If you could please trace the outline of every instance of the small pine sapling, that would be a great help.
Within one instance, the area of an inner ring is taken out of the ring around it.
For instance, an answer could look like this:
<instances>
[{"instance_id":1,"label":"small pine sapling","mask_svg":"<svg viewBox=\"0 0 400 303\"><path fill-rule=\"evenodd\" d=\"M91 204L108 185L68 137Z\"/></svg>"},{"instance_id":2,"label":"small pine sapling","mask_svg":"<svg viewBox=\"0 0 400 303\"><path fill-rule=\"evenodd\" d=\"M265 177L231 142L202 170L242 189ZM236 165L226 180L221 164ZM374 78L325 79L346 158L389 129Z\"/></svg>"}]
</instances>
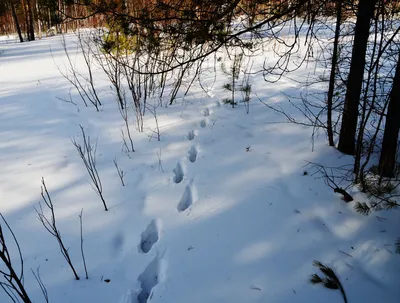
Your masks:
<instances>
[{"instance_id":1,"label":"small pine sapling","mask_svg":"<svg viewBox=\"0 0 400 303\"><path fill-rule=\"evenodd\" d=\"M243 96L243 103L245 107L247 115L248 113L249 115L250 107L250 101L251 97L250 97L252 89L252 86L250 82L250 72L252 68L252 61L251 64L249 59L249 64L247 64L248 68L247 66L246 70L243 72L244 74L240 90L242 92Z\"/></svg>"},{"instance_id":2,"label":"small pine sapling","mask_svg":"<svg viewBox=\"0 0 400 303\"><path fill-rule=\"evenodd\" d=\"M237 103L236 104L235 97L235 92L238 91L237 85L237 81L239 80L240 73L243 60L243 53L238 53L240 54L235 53L233 57L233 61L228 71L223 63L221 66L221 68L224 73L227 74L230 79L230 83L227 83L223 85L224 89L231 92L231 99L227 98L223 99L223 102L226 103L231 104L233 109Z\"/></svg>"}]
</instances>

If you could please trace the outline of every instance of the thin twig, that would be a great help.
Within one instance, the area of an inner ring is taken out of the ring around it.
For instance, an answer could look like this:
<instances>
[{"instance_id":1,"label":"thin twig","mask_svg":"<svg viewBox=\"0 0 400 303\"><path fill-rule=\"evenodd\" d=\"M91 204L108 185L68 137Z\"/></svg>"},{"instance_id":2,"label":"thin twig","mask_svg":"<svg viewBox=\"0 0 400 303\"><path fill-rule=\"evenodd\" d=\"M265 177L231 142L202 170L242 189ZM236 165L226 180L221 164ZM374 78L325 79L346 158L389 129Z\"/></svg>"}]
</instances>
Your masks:
<instances>
[{"instance_id":1,"label":"thin twig","mask_svg":"<svg viewBox=\"0 0 400 303\"><path fill-rule=\"evenodd\" d=\"M42 280L40 274L40 269L38 266L36 274L31 267L32 274L34 275L34 276L37 282L38 283L45 300L45 302L49 303L49 298L47 289Z\"/></svg>"},{"instance_id":2,"label":"thin twig","mask_svg":"<svg viewBox=\"0 0 400 303\"><path fill-rule=\"evenodd\" d=\"M87 279L89 279L86 263L83 246L84 239L83 238L83 209L82 209L79 216L80 224L80 240L81 238L80 244L82 259L84 267L85 273L86 280Z\"/></svg>"},{"instance_id":3,"label":"thin twig","mask_svg":"<svg viewBox=\"0 0 400 303\"><path fill-rule=\"evenodd\" d=\"M119 168L116 158L113 161L115 167L116 167L118 175L122 184L122 186L125 186L124 179L123 179L126 174L123 170Z\"/></svg>"}]
</instances>

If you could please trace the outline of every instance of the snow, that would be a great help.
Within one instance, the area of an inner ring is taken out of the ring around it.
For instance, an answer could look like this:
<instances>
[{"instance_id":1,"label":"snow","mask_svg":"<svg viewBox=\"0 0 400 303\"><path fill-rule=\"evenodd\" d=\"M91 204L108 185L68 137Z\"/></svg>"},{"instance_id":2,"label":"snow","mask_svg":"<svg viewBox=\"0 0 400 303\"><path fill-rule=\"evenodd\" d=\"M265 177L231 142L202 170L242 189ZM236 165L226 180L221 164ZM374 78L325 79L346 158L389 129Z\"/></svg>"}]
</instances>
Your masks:
<instances>
[{"instance_id":1,"label":"snow","mask_svg":"<svg viewBox=\"0 0 400 303\"><path fill-rule=\"evenodd\" d=\"M310 139L312 129L282 122L285 120L259 102L256 95L266 102L276 102L301 120L299 113L289 106L283 93L299 95L303 87L287 78L277 83L267 83L254 74L249 115L242 104L234 109L220 101L230 95L222 87L228 80L219 68L215 83L212 70L204 69L202 80L209 91L205 92L196 83L188 96L180 98L171 106L159 108L157 113L161 131L161 142L152 136L155 125L152 115L145 116L145 133L133 132L136 153L123 153L120 131L123 124L105 76L98 69L95 79L104 105L100 112L85 107L71 90L76 106L56 98L67 98L70 91L69 83L61 76L55 65L63 68L65 57L59 37L51 37L34 42L4 45L0 61L0 211L8 221L19 241L24 259L26 288L34 302L45 302L30 269L40 268L41 277L49 293L50 302L64 303L69 302L129 303L160 302L182 303L193 302L341 302L340 293L312 285L308 282L310 275L316 272L311 262L318 260L333 267L343 284L350 302L398 302L400 298L399 282L400 256L394 253L394 241L399 236L400 220L396 211L374 213L367 217L354 212L352 203L347 204L318 178L312 175L308 162L337 166L351 163L352 159L327 146L324 135L317 137L312 151ZM41 225L34 209L40 201L40 181L43 176L55 207L58 226L81 280L76 281L61 254L56 241ZM105 212L99 198L91 187L88 175L70 139L81 140L79 124L97 143L97 164L109 210ZM80 251L79 214L83 208L84 248L89 276L85 280ZM293 77L304 80L315 69L305 66L295 72ZM113 163L114 158L126 174L123 188ZM5 293L0 291L0 302L11 302ZM67 38L69 49L75 50L72 36ZM262 64L263 54L254 60ZM13 254L14 264L18 264L18 256ZM365 198L355 193L356 201ZM84 61L78 55L77 66Z\"/></svg>"},{"instance_id":2,"label":"snow","mask_svg":"<svg viewBox=\"0 0 400 303\"><path fill-rule=\"evenodd\" d=\"M0 35L0 45L3 44L15 43L19 42L18 36L14 35Z\"/></svg>"}]
</instances>

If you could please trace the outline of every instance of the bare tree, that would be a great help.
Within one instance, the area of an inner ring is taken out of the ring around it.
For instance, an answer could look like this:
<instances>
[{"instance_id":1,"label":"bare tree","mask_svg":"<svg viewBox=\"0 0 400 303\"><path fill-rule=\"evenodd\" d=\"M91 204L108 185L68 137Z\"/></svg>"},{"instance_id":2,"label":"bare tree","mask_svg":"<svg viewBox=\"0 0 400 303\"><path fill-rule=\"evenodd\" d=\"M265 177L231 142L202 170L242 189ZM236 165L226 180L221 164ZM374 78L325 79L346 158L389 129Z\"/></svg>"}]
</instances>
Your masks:
<instances>
[{"instance_id":1,"label":"bare tree","mask_svg":"<svg viewBox=\"0 0 400 303\"><path fill-rule=\"evenodd\" d=\"M380 176L387 177L394 177L398 142L398 136L400 128L400 51L399 56L390 96L386 119L385 127L380 158L379 165L379 172Z\"/></svg>"},{"instance_id":2,"label":"bare tree","mask_svg":"<svg viewBox=\"0 0 400 303\"><path fill-rule=\"evenodd\" d=\"M123 119L126 132L128 141L129 141L129 147L126 143L125 137L124 139L126 147L128 152L135 152L135 150L131 132L131 126L129 112L131 108L131 106L126 104L126 100L125 99L125 104L123 107L119 107L119 111L122 118Z\"/></svg>"},{"instance_id":3,"label":"bare tree","mask_svg":"<svg viewBox=\"0 0 400 303\"><path fill-rule=\"evenodd\" d=\"M49 297L47 289L41 278L40 273L40 268L38 267L35 274L35 271L31 268L32 273L34 276L40 288L46 303L49 303Z\"/></svg>"},{"instance_id":4,"label":"bare tree","mask_svg":"<svg viewBox=\"0 0 400 303\"><path fill-rule=\"evenodd\" d=\"M27 5L27 13L28 25L27 23L28 29L28 40L31 41L35 40L34 22L33 15L33 9L31 4L31 0L25 0Z\"/></svg>"},{"instance_id":5,"label":"bare tree","mask_svg":"<svg viewBox=\"0 0 400 303\"><path fill-rule=\"evenodd\" d=\"M116 96L117 100L118 109L121 117L124 122L125 132L122 129L122 134L125 148L127 152L134 152L135 150L133 141L131 133L131 125L130 116L131 104L129 104L124 86L123 85L123 79L124 75L122 73L123 67L117 62L119 61L114 60L114 56L119 57L120 47L118 43L115 50L116 54L112 55L106 54L102 54L101 51L100 45L97 44L97 50L93 53L98 63L103 70L107 76L111 84L111 87ZM92 40L96 40L95 36ZM125 134L126 132L127 140Z\"/></svg>"},{"instance_id":6,"label":"bare tree","mask_svg":"<svg viewBox=\"0 0 400 303\"><path fill-rule=\"evenodd\" d=\"M82 260L84 268L85 274L86 279L89 279L86 263L86 259L84 254L83 241L84 243L83 234L83 209L82 209L79 216L80 224L80 244Z\"/></svg>"},{"instance_id":7,"label":"bare tree","mask_svg":"<svg viewBox=\"0 0 400 303\"><path fill-rule=\"evenodd\" d=\"M19 298L25 303L30 303L32 302L28 295L26 291L23 283L24 277L24 264L20 246L15 235L12 230L8 223L2 214L0 212L0 217L11 234L15 245L16 245L19 256L19 262L20 270L17 274L17 270L11 259L11 257L7 242L6 241L4 231L2 226L0 223L0 259L6 268L0 269L0 273L6 282L0 281L0 286L6 293L13 302L19 302Z\"/></svg>"},{"instance_id":8,"label":"bare tree","mask_svg":"<svg viewBox=\"0 0 400 303\"><path fill-rule=\"evenodd\" d=\"M86 107L88 106L88 102L94 106L97 112L102 104L98 96L96 87L94 81L92 69L91 46L89 42L85 42L83 37L78 32L78 48L84 59L87 73L88 75L86 76L79 71L75 63L71 57L70 53L68 49L67 42L64 35L62 37L62 41L63 49L67 59L68 63L66 67L66 71L63 71L58 65L57 67L60 73L76 90Z\"/></svg>"},{"instance_id":9,"label":"bare tree","mask_svg":"<svg viewBox=\"0 0 400 303\"><path fill-rule=\"evenodd\" d=\"M43 208L41 203L39 203L39 209L35 208L36 213L37 211L39 221L41 222L43 226L51 235L55 237L58 243L61 252L64 258L72 271L74 276L76 280L80 279L74 267L68 251L63 242L61 234L57 226L55 213L54 206L49 193L46 186L44 178L42 178L41 195L44 203L46 207L50 213L49 217L45 215Z\"/></svg>"},{"instance_id":10,"label":"bare tree","mask_svg":"<svg viewBox=\"0 0 400 303\"><path fill-rule=\"evenodd\" d=\"M332 57L331 62L331 69L330 73L329 86L327 98L327 132L329 144L330 146L334 146L334 137L332 121L333 102L335 83L336 74L338 58L338 51L340 31L342 16L342 4L343 0L336 0L336 23L334 40Z\"/></svg>"},{"instance_id":11,"label":"bare tree","mask_svg":"<svg viewBox=\"0 0 400 303\"><path fill-rule=\"evenodd\" d=\"M346 93L339 140L338 150L346 154L353 155L355 152L355 141L357 128L358 114L358 110L363 80L368 40L371 20L374 14L375 6L378 0L366 0L362 1L359 1L358 8L357 19L355 28L354 47L353 45L351 64L347 84L347 88Z\"/></svg>"},{"instance_id":12,"label":"bare tree","mask_svg":"<svg viewBox=\"0 0 400 303\"><path fill-rule=\"evenodd\" d=\"M93 71L92 72L93 66L93 51L92 38L83 36L79 30L75 32L78 39L78 45L80 49L84 59L86 67L87 75L86 77L79 73L81 77L87 84L86 90L90 101L95 107L98 112L99 108L102 104L98 95L94 80Z\"/></svg>"},{"instance_id":13,"label":"bare tree","mask_svg":"<svg viewBox=\"0 0 400 303\"><path fill-rule=\"evenodd\" d=\"M18 19L18 17L16 13L16 10L14 0L10 0L9 3L9 4L11 8L12 15L15 25L19 39L22 44L23 40L23 39L20 26Z\"/></svg>"},{"instance_id":14,"label":"bare tree","mask_svg":"<svg viewBox=\"0 0 400 303\"><path fill-rule=\"evenodd\" d=\"M116 158L113 161L114 164L117 170L118 175L120 179L122 186L125 186L124 179L125 174L126 176L126 172L123 171L118 165Z\"/></svg>"},{"instance_id":15,"label":"bare tree","mask_svg":"<svg viewBox=\"0 0 400 303\"><path fill-rule=\"evenodd\" d=\"M74 139L71 141L76 148L80 157L82 160L89 175L92 182L92 187L97 194L100 198L103 204L105 211L108 211L107 205L105 200L103 196L103 189L100 177L97 168L96 157L97 143L93 145L92 144L89 136L85 134L84 128L80 125L82 136L83 142L83 146Z\"/></svg>"},{"instance_id":16,"label":"bare tree","mask_svg":"<svg viewBox=\"0 0 400 303\"><path fill-rule=\"evenodd\" d=\"M163 172L164 172L164 170L162 164L162 152L161 147L159 151L160 152L156 152L158 159L158 166L160 171Z\"/></svg>"},{"instance_id":17,"label":"bare tree","mask_svg":"<svg viewBox=\"0 0 400 303\"><path fill-rule=\"evenodd\" d=\"M157 108L159 107L160 103L159 103L156 105L150 106L150 104L147 104L147 108L149 112L153 115L155 123L155 130L151 130L153 134L155 134L157 138L157 141L161 141L161 131L159 126L159 122L157 114ZM150 139L154 136L152 135L151 134Z\"/></svg>"}]
</instances>

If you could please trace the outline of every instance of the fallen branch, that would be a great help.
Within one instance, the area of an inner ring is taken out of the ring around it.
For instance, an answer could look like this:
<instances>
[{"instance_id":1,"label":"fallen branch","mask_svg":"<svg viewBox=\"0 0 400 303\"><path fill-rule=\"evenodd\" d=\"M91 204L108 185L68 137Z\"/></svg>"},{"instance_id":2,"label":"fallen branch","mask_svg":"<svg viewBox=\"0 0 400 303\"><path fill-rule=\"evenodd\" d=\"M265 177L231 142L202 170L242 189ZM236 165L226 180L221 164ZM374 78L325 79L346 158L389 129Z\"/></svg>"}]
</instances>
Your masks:
<instances>
[{"instance_id":1,"label":"fallen branch","mask_svg":"<svg viewBox=\"0 0 400 303\"><path fill-rule=\"evenodd\" d=\"M329 268L331 267L325 265L318 261L314 261L313 266L317 267L323 274L325 276L321 277L317 274L313 274L310 278L310 282L313 284L321 284L326 288L335 290L339 290L341 293L344 303L348 303L347 297L344 289L339 279L336 275L332 268Z\"/></svg>"}]
</instances>

